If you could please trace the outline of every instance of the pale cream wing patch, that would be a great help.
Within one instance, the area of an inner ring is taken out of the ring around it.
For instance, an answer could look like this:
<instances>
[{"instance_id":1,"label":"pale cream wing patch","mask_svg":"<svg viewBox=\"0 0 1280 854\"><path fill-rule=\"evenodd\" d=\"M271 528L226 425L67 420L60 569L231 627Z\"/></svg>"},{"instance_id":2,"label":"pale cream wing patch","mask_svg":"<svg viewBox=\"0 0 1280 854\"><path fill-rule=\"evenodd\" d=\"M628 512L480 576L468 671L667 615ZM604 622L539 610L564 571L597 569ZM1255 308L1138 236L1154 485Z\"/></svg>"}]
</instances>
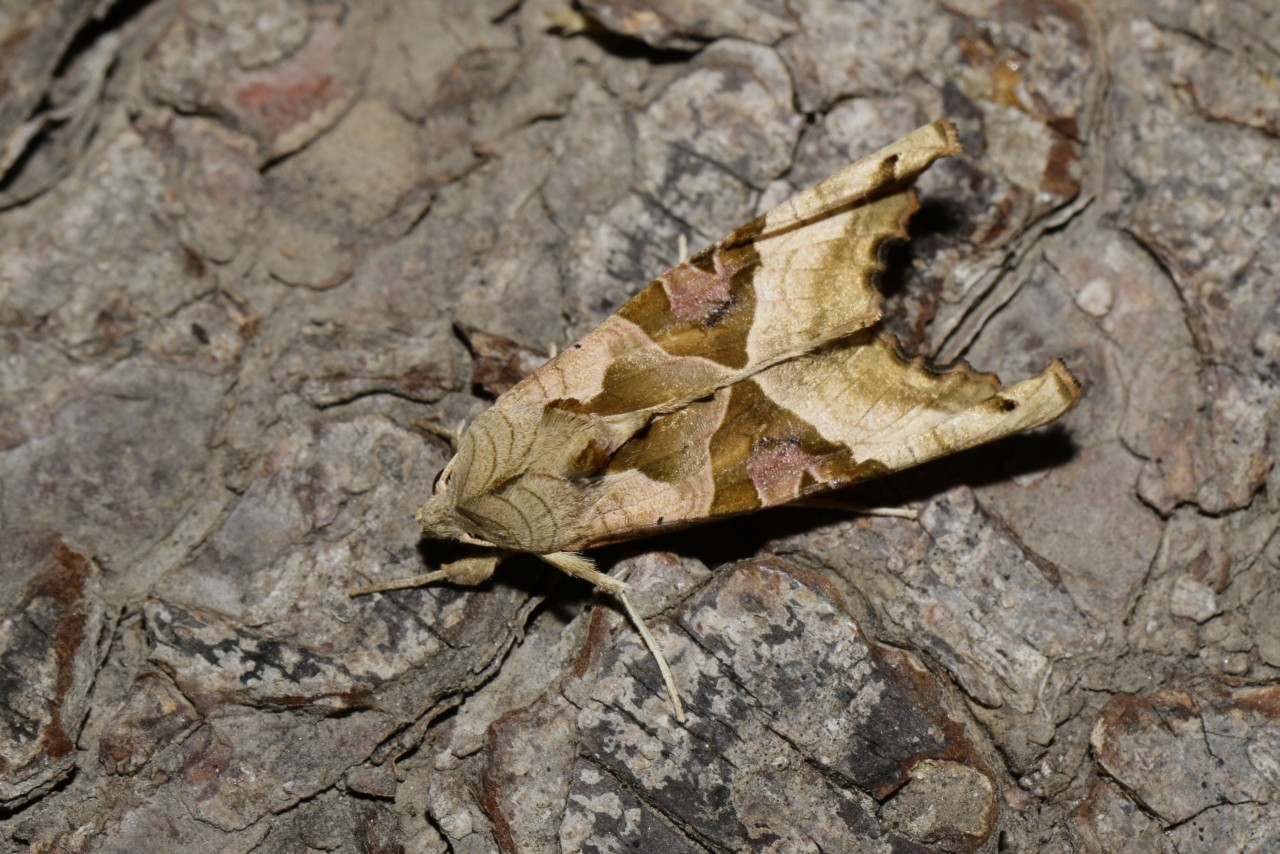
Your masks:
<instances>
[{"instance_id":1,"label":"pale cream wing patch","mask_svg":"<svg viewBox=\"0 0 1280 854\"><path fill-rule=\"evenodd\" d=\"M903 359L892 336L883 332L873 337L867 334L779 365L754 378L768 397L809 424L826 440L844 446L858 465L876 464L891 472L1049 423L1071 408L1079 398L1080 385L1057 360L1039 375L1005 389L993 375L978 373L964 365L940 373L927 367L922 359Z\"/></svg>"},{"instance_id":2,"label":"pale cream wing patch","mask_svg":"<svg viewBox=\"0 0 1280 854\"><path fill-rule=\"evenodd\" d=\"M800 227L760 239L754 245L760 260L752 281L756 305L755 318L746 339L747 376L765 366L792 357L876 323L881 317L881 296L874 285L883 265L880 258L882 244L888 239L906 239L906 222L917 207L914 191L905 191L840 211Z\"/></svg>"}]
</instances>

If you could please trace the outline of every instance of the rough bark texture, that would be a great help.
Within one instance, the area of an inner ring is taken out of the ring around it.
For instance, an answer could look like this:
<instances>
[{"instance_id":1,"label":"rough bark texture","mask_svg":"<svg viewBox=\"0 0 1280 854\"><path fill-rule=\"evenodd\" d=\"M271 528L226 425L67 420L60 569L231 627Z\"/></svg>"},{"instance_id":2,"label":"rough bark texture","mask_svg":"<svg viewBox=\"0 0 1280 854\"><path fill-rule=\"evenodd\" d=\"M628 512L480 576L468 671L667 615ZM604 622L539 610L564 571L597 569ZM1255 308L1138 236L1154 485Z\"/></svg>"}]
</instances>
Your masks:
<instances>
[{"instance_id":1,"label":"rough bark texture","mask_svg":"<svg viewBox=\"0 0 1280 854\"><path fill-rule=\"evenodd\" d=\"M0 849L242 851L1273 851L1280 847L1280 409L1280 86L1280 20L1267 0L1205 5L1189 0L910 0L906 2L633 0L457 0L121 2L0 2L0 664ZM472 416L546 352L588 330L668 264L843 164L942 114L957 120L967 152L926 175L912 243L890 265L888 324L913 348L1018 378L1063 355L1087 386L1083 403L1058 427L877 483L857 500L916 507L919 521L790 509L601 552L603 566L625 567L684 690L690 722L673 722L653 664L614 607L534 561L514 561L476 591L445 586L349 600L348 586L422 572L452 555L417 539L412 514L449 452L437 433Z\"/></svg>"}]
</instances>

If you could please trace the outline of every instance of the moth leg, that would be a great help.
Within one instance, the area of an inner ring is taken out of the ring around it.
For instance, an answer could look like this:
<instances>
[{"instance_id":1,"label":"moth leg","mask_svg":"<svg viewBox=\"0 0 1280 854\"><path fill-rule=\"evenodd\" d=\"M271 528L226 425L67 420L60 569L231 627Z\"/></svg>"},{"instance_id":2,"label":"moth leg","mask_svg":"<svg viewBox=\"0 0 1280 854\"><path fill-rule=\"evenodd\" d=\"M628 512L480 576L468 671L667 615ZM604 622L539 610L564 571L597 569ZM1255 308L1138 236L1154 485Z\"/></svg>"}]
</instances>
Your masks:
<instances>
[{"instance_id":1,"label":"moth leg","mask_svg":"<svg viewBox=\"0 0 1280 854\"><path fill-rule=\"evenodd\" d=\"M354 597L379 592L423 586L439 581L445 580L461 585L470 586L479 585L491 577L501 557L497 555L466 558L446 564L440 570L404 579L353 588L347 591L349 596Z\"/></svg>"},{"instance_id":2,"label":"moth leg","mask_svg":"<svg viewBox=\"0 0 1280 854\"><path fill-rule=\"evenodd\" d=\"M672 703L677 720L684 724L686 719L670 669L657 643L627 593L627 586L623 581L600 572L591 560L579 554L567 552L557 552L539 556L544 560L569 575L589 582L615 596L623 605L628 615L657 664Z\"/></svg>"}]
</instances>

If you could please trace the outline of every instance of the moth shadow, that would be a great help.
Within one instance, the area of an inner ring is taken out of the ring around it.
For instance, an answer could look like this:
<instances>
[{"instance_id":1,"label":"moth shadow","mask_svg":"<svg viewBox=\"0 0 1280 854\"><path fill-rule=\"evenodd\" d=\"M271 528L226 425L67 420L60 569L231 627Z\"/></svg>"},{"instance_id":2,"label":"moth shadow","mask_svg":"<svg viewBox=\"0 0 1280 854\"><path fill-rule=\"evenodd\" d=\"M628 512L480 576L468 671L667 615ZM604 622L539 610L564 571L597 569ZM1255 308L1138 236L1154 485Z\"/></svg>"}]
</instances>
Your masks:
<instances>
[{"instance_id":1,"label":"moth shadow","mask_svg":"<svg viewBox=\"0 0 1280 854\"><path fill-rule=\"evenodd\" d=\"M963 212L959 207L946 201L925 199L909 222L909 239L890 241L881 250L884 266L876 283L884 299L893 299L903 295L910 279L919 277L912 272L917 270L917 261L925 261L935 255L943 245L961 235L965 228Z\"/></svg>"},{"instance_id":2,"label":"moth shadow","mask_svg":"<svg viewBox=\"0 0 1280 854\"><path fill-rule=\"evenodd\" d=\"M668 551L683 557L695 558L708 567L730 564L758 556L770 540L776 538L784 529L775 527L774 512L724 518L699 523L683 529L603 547L592 552L602 564L609 565L651 551Z\"/></svg>"},{"instance_id":3,"label":"moth shadow","mask_svg":"<svg viewBox=\"0 0 1280 854\"><path fill-rule=\"evenodd\" d=\"M847 492L875 489L880 484L877 503L883 505L886 493L897 503L907 504L925 501L958 486L979 488L1055 469L1069 462L1077 456L1080 449L1063 425L1055 425L1034 433L1014 435L989 444L966 450L881 479L857 486Z\"/></svg>"},{"instance_id":4,"label":"moth shadow","mask_svg":"<svg viewBox=\"0 0 1280 854\"><path fill-rule=\"evenodd\" d=\"M594 605L603 604L624 614L621 604L614 601L608 593L599 590L589 581L567 575L533 554L512 554L501 563L493 579L488 582L506 585L542 599L529 618L530 622L539 614L548 613L561 623L566 625L578 617L589 612ZM594 549L586 555L596 562L600 571L607 573L623 557L607 554L607 549ZM638 548L635 553L642 553L646 549Z\"/></svg>"},{"instance_id":5,"label":"moth shadow","mask_svg":"<svg viewBox=\"0 0 1280 854\"><path fill-rule=\"evenodd\" d=\"M568 576L536 556L529 554L513 554L502 561L493 579L497 582L543 599L536 612L549 611L566 624L585 610L600 595L589 582Z\"/></svg>"}]
</instances>

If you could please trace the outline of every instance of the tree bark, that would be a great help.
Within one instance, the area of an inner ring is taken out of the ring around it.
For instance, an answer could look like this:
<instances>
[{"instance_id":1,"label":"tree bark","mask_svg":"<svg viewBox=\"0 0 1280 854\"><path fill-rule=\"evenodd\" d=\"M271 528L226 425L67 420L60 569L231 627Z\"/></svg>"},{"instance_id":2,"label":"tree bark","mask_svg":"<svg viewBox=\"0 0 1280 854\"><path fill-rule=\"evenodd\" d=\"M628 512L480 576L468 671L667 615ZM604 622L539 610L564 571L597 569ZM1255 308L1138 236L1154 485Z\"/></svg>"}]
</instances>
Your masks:
<instances>
[{"instance_id":1,"label":"tree bark","mask_svg":"<svg viewBox=\"0 0 1280 854\"><path fill-rule=\"evenodd\" d=\"M46 0L0 18L0 555L0 806L0 847L58 850L331 851L1268 851L1280 846L1280 563L1277 388L1280 384L1279 20L1262 0L1205 7L1190 0L845 3L832 0L693 2L450 0L92 3ZM623 570L681 685L689 722L675 722L652 660L616 605L532 559L509 561L481 588L441 586L352 599L347 588L433 570L457 550L419 541L412 514L451 452L445 439L548 352L570 344L673 262L842 166L940 115L955 119L966 152L925 174L911 242L890 255L885 322L909 350L1021 379L1061 356L1086 386L1082 403L1055 427L883 479L849 500L916 509L918 520L791 508L598 551L602 568Z\"/></svg>"}]
</instances>

